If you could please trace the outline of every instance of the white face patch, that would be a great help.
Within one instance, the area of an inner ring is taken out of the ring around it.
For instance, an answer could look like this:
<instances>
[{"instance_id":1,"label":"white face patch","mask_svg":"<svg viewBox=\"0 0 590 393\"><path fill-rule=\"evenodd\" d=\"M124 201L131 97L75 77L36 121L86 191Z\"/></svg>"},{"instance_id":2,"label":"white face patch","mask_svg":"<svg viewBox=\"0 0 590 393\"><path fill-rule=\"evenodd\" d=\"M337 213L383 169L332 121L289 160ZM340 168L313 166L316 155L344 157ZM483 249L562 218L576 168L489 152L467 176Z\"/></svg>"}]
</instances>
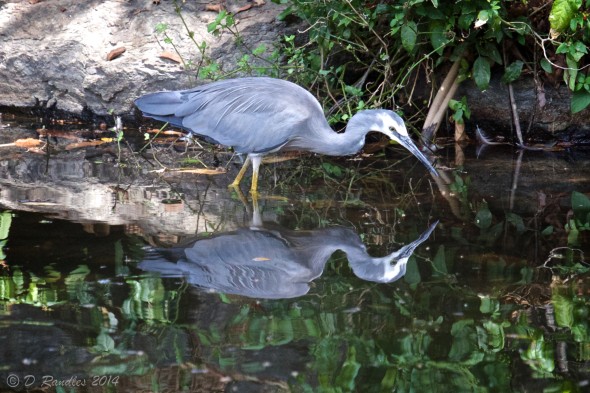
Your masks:
<instances>
[{"instance_id":1,"label":"white face patch","mask_svg":"<svg viewBox=\"0 0 590 393\"><path fill-rule=\"evenodd\" d=\"M393 129L402 136L409 136L405 126L396 122L396 120L386 113L379 113L377 116L379 120L381 120L383 127L385 133L389 134L391 132L388 130Z\"/></svg>"},{"instance_id":2,"label":"white face patch","mask_svg":"<svg viewBox=\"0 0 590 393\"><path fill-rule=\"evenodd\" d=\"M397 278L401 275L405 274L406 265L409 259L409 257L405 258L402 258L395 263L395 265L392 265L388 262L384 267L383 279L387 282L389 282Z\"/></svg>"}]
</instances>

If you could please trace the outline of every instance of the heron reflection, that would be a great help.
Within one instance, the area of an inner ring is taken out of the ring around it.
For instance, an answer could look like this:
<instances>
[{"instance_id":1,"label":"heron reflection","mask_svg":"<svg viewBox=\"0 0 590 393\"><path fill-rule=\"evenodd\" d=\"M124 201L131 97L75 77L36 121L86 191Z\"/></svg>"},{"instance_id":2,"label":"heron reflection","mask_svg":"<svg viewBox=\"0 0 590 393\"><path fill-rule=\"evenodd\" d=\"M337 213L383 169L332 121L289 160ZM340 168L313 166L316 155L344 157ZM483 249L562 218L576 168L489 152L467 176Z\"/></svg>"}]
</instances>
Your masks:
<instances>
[{"instance_id":1,"label":"heron reflection","mask_svg":"<svg viewBox=\"0 0 590 393\"><path fill-rule=\"evenodd\" d=\"M198 240L184 248L156 250L138 266L145 271L158 272L165 277L185 277L190 284L228 294L233 294L256 298L278 299L300 297L309 291L311 282L322 274L325 264L333 253L340 249L345 253L355 275L364 280L380 283L393 282L404 276L408 260L416 248L428 238L438 223L438 220L415 240L398 250L384 257L370 257L358 234L351 228L335 227L304 231L293 231L278 226L246 227Z\"/></svg>"}]
</instances>

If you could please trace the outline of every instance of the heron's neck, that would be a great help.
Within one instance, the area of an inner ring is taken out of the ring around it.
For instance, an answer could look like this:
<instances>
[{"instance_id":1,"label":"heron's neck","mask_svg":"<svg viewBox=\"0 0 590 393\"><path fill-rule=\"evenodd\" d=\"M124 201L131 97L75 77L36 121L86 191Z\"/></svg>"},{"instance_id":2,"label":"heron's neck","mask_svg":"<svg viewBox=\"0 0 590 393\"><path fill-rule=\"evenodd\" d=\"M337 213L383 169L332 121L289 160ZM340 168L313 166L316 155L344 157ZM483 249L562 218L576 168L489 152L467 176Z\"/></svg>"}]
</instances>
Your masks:
<instances>
[{"instance_id":1,"label":"heron's neck","mask_svg":"<svg viewBox=\"0 0 590 393\"><path fill-rule=\"evenodd\" d=\"M356 276L368 281L379 282L390 282L396 280L405 274L406 268L407 257L402 259L397 259L397 251L383 257L373 257L368 254L365 249L349 249L345 251L350 265Z\"/></svg>"},{"instance_id":2,"label":"heron's neck","mask_svg":"<svg viewBox=\"0 0 590 393\"><path fill-rule=\"evenodd\" d=\"M355 154L361 150L365 144L365 136L369 131L366 124L362 125L357 116L353 116L348 123L344 132L338 133L331 128L326 121L309 128L313 131L306 136L302 146L298 146L298 143L292 145L295 149L299 148L303 150L314 151L312 152L332 156L345 156Z\"/></svg>"},{"instance_id":3,"label":"heron's neck","mask_svg":"<svg viewBox=\"0 0 590 393\"><path fill-rule=\"evenodd\" d=\"M290 242L295 245L298 253L305 256L304 260L310 273L310 278L318 277L322 272L327 261L334 252L339 250L345 253L351 267L356 275L363 279L376 282L388 282L397 278L405 272L405 265L394 264L397 252L383 257L371 257L368 253L358 234L350 228L334 227L315 231L314 236L296 237L291 237Z\"/></svg>"}]
</instances>

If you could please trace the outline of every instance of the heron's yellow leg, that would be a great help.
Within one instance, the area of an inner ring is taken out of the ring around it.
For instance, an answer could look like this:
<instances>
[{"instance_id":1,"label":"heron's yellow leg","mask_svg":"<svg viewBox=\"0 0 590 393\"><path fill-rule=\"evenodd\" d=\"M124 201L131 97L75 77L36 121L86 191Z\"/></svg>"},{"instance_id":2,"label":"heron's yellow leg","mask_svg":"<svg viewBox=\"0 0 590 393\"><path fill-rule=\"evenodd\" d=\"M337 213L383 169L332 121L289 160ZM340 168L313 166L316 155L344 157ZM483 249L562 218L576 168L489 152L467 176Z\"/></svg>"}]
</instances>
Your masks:
<instances>
[{"instance_id":1,"label":"heron's yellow leg","mask_svg":"<svg viewBox=\"0 0 590 393\"><path fill-rule=\"evenodd\" d=\"M237 187L241 181L246 172L251 161L250 157L248 156L242 166L238 174L234 180L230 185L230 186Z\"/></svg>"},{"instance_id":2,"label":"heron's yellow leg","mask_svg":"<svg viewBox=\"0 0 590 393\"><path fill-rule=\"evenodd\" d=\"M262 157L260 156L252 156L251 158L253 170L251 186L250 192L253 196L258 194L257 193L259 168L262 161Z\"/></svg>"}]
</instances>

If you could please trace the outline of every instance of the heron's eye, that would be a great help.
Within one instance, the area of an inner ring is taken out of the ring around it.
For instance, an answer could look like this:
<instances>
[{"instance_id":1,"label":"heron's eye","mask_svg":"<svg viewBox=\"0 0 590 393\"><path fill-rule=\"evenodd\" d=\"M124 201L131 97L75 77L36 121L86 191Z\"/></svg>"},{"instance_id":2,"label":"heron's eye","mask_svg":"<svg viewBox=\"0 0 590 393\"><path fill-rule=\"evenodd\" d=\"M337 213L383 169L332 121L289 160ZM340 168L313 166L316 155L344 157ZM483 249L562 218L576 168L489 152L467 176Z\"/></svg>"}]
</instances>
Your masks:
<instances>
[{"instance_id":1,"label":"heron's eye","mask_svg":"<svg viewBox=\"0 0 590 393\"><path fill-rule=\"evenodd\" d=\"M390 125L389 128L390 131L395 131L395 130L394 126Z\"/></svg>"}]
</instances>

